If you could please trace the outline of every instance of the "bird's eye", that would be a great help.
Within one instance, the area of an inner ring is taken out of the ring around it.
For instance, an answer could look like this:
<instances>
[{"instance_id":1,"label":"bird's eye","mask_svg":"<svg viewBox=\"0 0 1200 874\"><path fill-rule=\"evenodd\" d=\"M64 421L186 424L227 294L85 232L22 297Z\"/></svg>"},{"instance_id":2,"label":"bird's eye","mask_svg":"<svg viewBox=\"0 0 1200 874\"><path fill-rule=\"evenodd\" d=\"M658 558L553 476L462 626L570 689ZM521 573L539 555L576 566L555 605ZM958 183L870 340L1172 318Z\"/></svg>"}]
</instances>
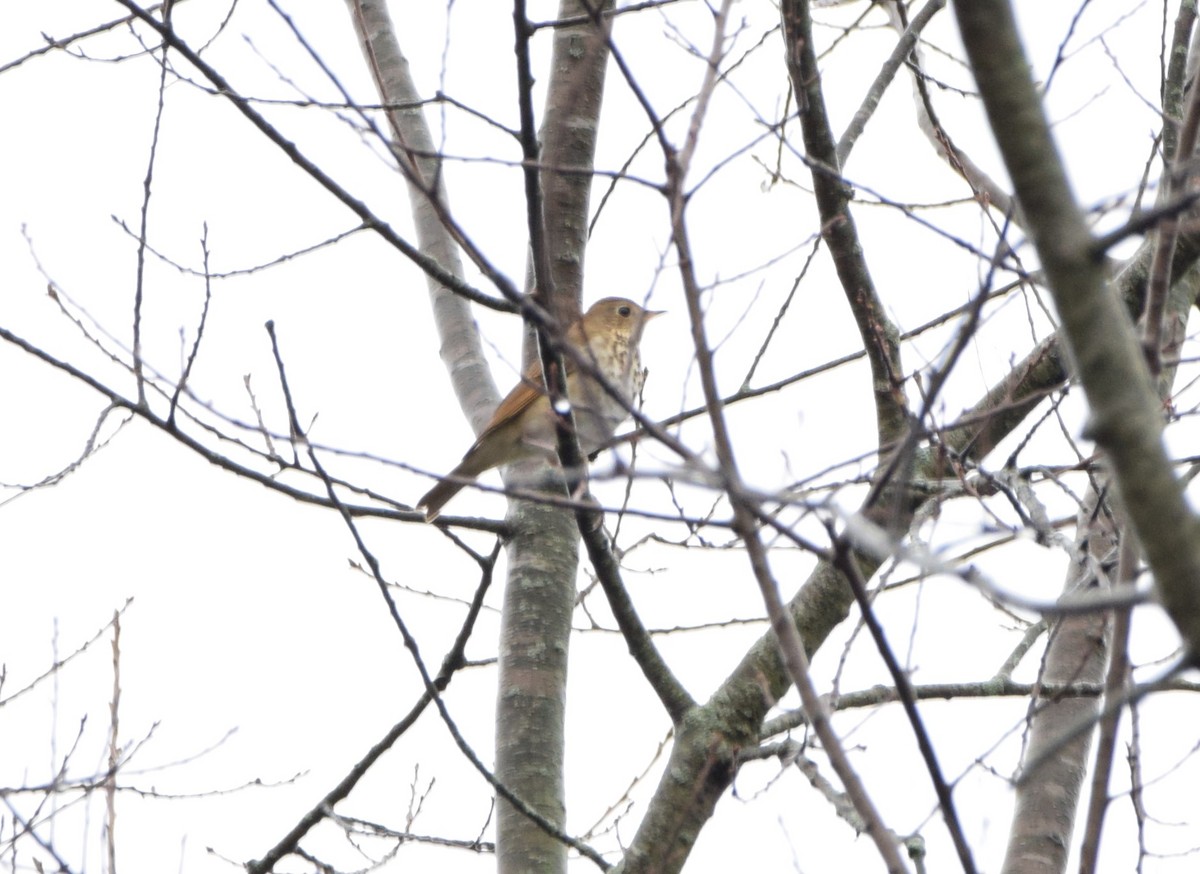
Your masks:
<instances>
[{"instance_id":1,"label":"bird's eye","mask_svg":"<svg viewBox=\"0 0 1200 874\"><path fill-rule=\"evenodd\" d=\"M617 308L618 314L623 317L629 317L632 311L629 305L623 305Z\"/></svg>"}]
</instances>

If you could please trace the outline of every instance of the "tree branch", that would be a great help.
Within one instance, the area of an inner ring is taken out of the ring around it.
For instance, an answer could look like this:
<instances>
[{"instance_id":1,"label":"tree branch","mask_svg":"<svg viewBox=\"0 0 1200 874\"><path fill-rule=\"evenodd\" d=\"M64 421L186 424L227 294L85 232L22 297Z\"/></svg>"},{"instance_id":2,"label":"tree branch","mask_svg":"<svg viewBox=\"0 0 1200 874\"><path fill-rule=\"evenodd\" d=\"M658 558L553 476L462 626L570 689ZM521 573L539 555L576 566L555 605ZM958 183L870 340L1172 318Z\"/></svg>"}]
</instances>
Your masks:
<instances>
[{"instance_id":1,"label":"tree branch","mask_svg":"<svg viewBox=\"0 0 1200 874\"><path fill-rule=\"evenodd\" d=\"M1072 195L1039 100L1009 6L1002 0L955 1L955 10L962 36L995 136L1018 195L1059 312L1092 411L1089 432L1110 456L1124 505L1144 547L1164 603L1194 658L1200 649L1200 524L1188 507L1163 446L1160 403L1128 318L1106 282L1103 266L1094 256L1094 242Z\"/></svg>"},{"instance_id":2,"label":"tree branch","mask_svg":"<svg viewBox=\"0 0 1200 874\"><path fill-rule=\"evenodd\" d=\"M877 439L880 446L900 440L908 424L908 405L905 397L899 351L899 333L888 316L871 277L849 205L851 192L841 177L836 145L826 112L812 33L812 24L807 0L787 0L781 5L787 69L801 109L800 121L821 224L821 229L870 362L877 424Z\"/></svg>"}]
</instances>

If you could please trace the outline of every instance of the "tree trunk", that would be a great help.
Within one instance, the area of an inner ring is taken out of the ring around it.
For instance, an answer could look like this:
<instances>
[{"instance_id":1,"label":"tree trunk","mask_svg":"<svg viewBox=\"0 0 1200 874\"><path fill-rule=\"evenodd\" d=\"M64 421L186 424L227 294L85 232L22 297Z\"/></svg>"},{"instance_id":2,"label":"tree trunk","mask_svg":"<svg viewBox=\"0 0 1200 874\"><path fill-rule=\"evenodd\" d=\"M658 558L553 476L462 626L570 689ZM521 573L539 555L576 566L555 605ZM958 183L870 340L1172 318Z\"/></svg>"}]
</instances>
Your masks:
<instances>
[{"instance_id":1,"label":"tree trunk","mask_svg":"<svg viewBox=\"0 0 1200 874\"><path fill-rule=\"evenodd\" d=\"M578 533L573 513L549 506L515 501L508 516L514 533L508 545L509 571L505 592L499 658L499 681L496 722L496 776L504 785L558 826L565 826L564 768L567 661L578 564ZM543 202L542 227L551 275L545 297L557 318L565 323L580 313L588 212L598 123L608 51L603 32L591 23L555 29L551 73L540 134ZM497 853L499 874L528 874L566 871L567 847L501 798L497 802ZM559 18L586 18L592 4L563 0ZM544 468L535 479L561 491L558 476ZM523 479L537 469L529 464L518 466L514 474Z\"/></svg>"}]
</instances>

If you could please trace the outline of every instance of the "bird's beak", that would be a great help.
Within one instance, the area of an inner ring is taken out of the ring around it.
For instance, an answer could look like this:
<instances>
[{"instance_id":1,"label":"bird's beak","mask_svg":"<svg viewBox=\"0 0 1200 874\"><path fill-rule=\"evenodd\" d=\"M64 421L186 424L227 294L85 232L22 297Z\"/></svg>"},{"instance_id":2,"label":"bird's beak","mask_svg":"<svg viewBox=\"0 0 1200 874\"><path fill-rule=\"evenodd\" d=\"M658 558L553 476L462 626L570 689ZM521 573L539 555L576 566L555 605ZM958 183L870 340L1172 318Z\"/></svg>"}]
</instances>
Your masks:
<instances>
[{"instance_id":1,"label":"bird's beak","mask_svg":"<svg viewBox=\"0 0 1200 874\"><path fill-rule=\"evenodd\" d=\"M643 316L643 321L646 322L650 321L650 320L666 313L666 311L644 311Z\"/></svg>"}]
</instances>

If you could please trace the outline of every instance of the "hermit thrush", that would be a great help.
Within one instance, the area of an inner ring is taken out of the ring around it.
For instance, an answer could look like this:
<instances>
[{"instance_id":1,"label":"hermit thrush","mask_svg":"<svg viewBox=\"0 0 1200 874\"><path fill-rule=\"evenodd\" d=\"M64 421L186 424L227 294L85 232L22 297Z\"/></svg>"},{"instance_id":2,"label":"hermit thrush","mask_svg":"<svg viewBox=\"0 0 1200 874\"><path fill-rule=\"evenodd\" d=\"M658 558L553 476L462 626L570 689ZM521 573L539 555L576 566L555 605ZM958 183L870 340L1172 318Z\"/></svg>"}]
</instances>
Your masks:
<instances>
[{"instance_id":1,"label":"hermit thrush","mask_svg":"<svg viewBox=\"0 0 1200 874\"><path fill-rule=\"evenodd\" d=\"M609 440L628 413L628 405L640 391L644 378L638 346L645 323L662 312L646 310L625 298L609 297L594 303L583 317L567 328L565 343L594 366L621 395L621 399L614 398L592 377L581 370L571 352L564 355L568 396L571 403L578 439L585 455L596 451ZM557 449L555 418L546 393L540 361L535 361L526 368L519 383L502 400L491 419L459 464L420 499L417 506L425 509L427 521L435 519L443 506L469 481L490 469L535 455L555 457Z\"/></svg>"}]
</instances>

